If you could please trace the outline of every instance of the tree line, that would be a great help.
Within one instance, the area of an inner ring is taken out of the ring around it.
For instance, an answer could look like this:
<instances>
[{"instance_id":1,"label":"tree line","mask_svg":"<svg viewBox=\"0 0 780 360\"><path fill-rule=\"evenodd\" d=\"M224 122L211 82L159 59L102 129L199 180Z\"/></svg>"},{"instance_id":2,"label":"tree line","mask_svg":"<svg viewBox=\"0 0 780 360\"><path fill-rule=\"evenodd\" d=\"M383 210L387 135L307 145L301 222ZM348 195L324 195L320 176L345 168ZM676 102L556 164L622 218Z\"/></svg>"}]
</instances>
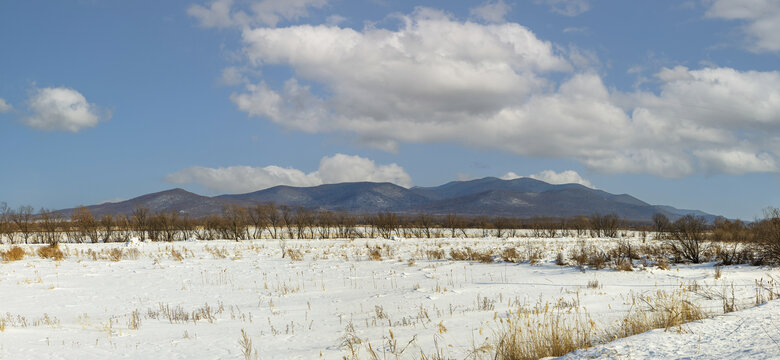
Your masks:
<instances>
[{"instance_id":1,"label":"tree line","mask_svg":"<svg viewBox=\"0 0 780 360\"><path fill-rule=\"evenodd\" d=\"M76 243L125 242L133 238L154 241L172 241L184 239L212 240L216 239L239 240L268 238L273 239L381 238L404 237L429 238L483 236L508 237L527 236L549 238L562 236L615 238L623 236L627 230L654 232L656 237L667 240L677 253L691 261L698 263L705 241L760 244L780 258L780 210L771 208L766 210L764 219L748 223L720 218L710 225L704 218L688 215L672 221L662 214L656 214L650 223L625 221L615 214L582 216L567 218L538 217L529 219L504 217L416 214L404 214L389 212L361 215L338 211L319 210L266 203L248 207L227 204L220 214L197 218L178 212L153 212L145 207L138 207L128 215L109 215L95 216L85 207L76 208L68 218L60 212L43 209L35 211L29 205L13 209L0 202L0 242L19 243L46 243L69 242Z\"/></svg>"},{"instance_id":2,"label":"tree line","mask_svg":"<svg viewBox=\"0 0 780 360\"><path fill-rule=\"evenodd\" d=\"M247 207L226 205L220 214L197 218L178 212L153 212L145 207L138 207L128 214L94 216L86 207L78 207L67 217L61 212L42 209L35 211L30 205L13 209L0 202L0 241L25 244L66 242L79 243L125 242L133 238L154 241L171 241L183 239L213 240L217 239L240 240L265 238L278 239L369 238L416 237L421 238L482 236L517 237L523 229L535 237L578 236L617 237L621 229L638 228L636 224L622 221L616 214L583 216L572 218L542 218L522 219L506 217L466 216L451 214L440 216L423 213L405 214L386 212L362 215L339 211L319 210L268 203Z\"/></svg>"}]
</instances>

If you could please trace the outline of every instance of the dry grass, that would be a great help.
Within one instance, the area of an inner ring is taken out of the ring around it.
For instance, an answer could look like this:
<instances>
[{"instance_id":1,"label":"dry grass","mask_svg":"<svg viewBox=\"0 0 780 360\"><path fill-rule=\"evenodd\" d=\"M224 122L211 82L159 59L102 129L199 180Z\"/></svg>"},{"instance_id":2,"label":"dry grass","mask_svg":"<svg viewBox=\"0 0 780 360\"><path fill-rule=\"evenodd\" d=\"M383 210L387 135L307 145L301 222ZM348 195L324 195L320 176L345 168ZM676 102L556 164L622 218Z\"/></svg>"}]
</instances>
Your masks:
<instances>
[{"instance_id":1,"label":"dry grass","mask_svg":"<svg viewBox=\"0 0 780 360\"><path fill-rule=\"evenodd\" d=\"M38 248L37 253L39 257L46 259L51 259L56 261L60 261L64 258L64 254L60 249L58 243L55 243L50 245Z\"/></svg>"},{"instance_id":2,"label":"dry grass","mask_svg":"<svg viewBox=\"0 0 780 360\"><path fill-rule=\"evenodd\" d=\"M457 261L478 261L482 263L493 263L492 251L487 249L482 251L473 249L469 247L466 247L465 250L455 249L450 249L450 259Z\"/></svg>"},{"instance_id":3,"label":"dry grass","mask_svg":"<svg viewBox=\"0 0 780 360\"><path fill-rule=\"evenodd\" d=\"M446 256L445 251L441 249L438 249L434 250L427 250L426 252L426 256L428 260L440 260L445 258Z\"/></svg>"},{"instance_id":4,"label":"dry grass","mask_svg":"<svg viewBox=\"0 0 780 360\"><path fill-rule=\"evenodd\" d=\"M620 258L616 261L615 268L619 271L633 271L633 265L631 260L627 258Z\"/></svg>"},{"instance_id":5,"label":"dry grass","mask_svg":"<svg viewBox=\"0 0 780 360\"><path fill-rule=\"evenodd\" d=\"M382 251L381 247L377 246L368 249L368 256L370 260L375 261L381 261L382 259Z\"/></svg>"},{"instance_id":6,"label":"dry grass","mask_svg":"<svg viewBox=\"0 0 780 360\"><path fill-rule=\"evenodd\" d=\"M115 248L108 250L108 257L110 261L117 262L123 259L123 253L122 249L118 248Z\"/></svg>"},{"instance_id":7,"label":"dry grass","mask_svg":"<svg viewBox=\"0 0 780 360\"><path fill-rule=\"evenodd\" d=\"M293 261L303 261L304 257L304 253L301 250L297 249L293 249L287 248L289 249L286 249L286 257Z\"/></svg>"},{"instance_id":8,"label":"dry grass","mask_svg":"<svg viewBox=\"0 0 780 360\"><path fill-rule=\"evenodd\" d=\"M498 338L494 359L501 360L520 360L562 356L577 349L590 347L597 337L597 330L594 322L585 314L577 312L572 314L569 310L561 306L545 304L545 306L532 309L520 309L512 318L505 320L503 332Z\"/></svg>"},{"instance_id":9,"label":"dry grass","mask_svg":"<svg viewBox=\"0 0 780 360\"><path fill-rule=\"evenodd\" d=\"M16 261L21 260L25 257L26 253L22 247L15 246L10 249L6 251L0 251L0 258L4 262Z\"/></svg>"},{"instance_id":10,"label":"dry grass","mask_svg":"<svg viewBox=\"0 0 780 360\"><path fill-rule=\"evenodd\" d=\"M562 356L575 350L585 348L645 332L654 329L662 328L668 330L675 327L679 328L685 323L706 318L707 314L699 307L688 300L688 292L684 289L669 293L657 290L655 297L633 296L633 307L617 326L606 329L599 329L594 321L580 308L579 304L560 301L552 306L548 303L543 306L539 305L532 309L521 308L508 319L501 319L502 328L495 344L496 353L493 358L499 360L510 360L533 359ZM588 283L588 287L598 287L598 282Z\"/></svg>"},{"instance_id":11,"label":"dry grass","mask_svg":"<svg viewBox=\"0 0 780 360\"><path fill-rule=\"evenodd\" d=\"M171 258L177 261L182 261L184 258L184 256L178 251L172 248L171 247L170 252Z\"/></svg>"},{"instance_id":12,"label":"dry grass","mask_svg":"<svg viewBox=\"0 0 780 360\"><path fill-rule=\"evenodd\" d=\"M505 261L510 262L518 262L520 259L520 255L517 251L515 247L508 247L503 250L501 254L501 258Z\"/></svg>"},{"instance_id":13,"label":"dry grass","mask_svg":"<svg viewBox=\"0 0 780 360\"><path fill-rule=\"evenodd\" d=\"M626 337L661 328L667 330L674 327L679 327L686 323L707 318L707 314L698 306L688 300L688 292L684 289L669 293L657 290L655 298L647 298L636 295L633 299L633 310L628 313L617 330L613 332L614 336L619 338Z\"/></svg>"},{"instance_id":14,"label":"dry grass","mask_svg":"<svg viewBox=\"0 0 780 360\"><path fill-rule=\"evenodd\" d=\"M241 329L241 336L238 342L241 349L241 352L245 360L249 360L253 359L253 354L255 359L259 357L256 351L253 347L251 338L247 335L244 329Z\"/></svg>"}]
</instances>

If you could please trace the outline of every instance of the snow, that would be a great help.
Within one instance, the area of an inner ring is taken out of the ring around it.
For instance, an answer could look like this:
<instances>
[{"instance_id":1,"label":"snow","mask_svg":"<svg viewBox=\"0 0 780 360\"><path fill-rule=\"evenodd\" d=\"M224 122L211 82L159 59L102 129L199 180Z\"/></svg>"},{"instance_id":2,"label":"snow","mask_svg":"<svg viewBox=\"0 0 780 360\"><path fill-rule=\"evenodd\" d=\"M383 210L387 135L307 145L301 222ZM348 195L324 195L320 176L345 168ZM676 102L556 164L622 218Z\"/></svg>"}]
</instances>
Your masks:
<instances>
[{"instance_id":1,"label":"snow","mask_svg":"<svg viewBox=\"0 0 780 360\"><path fill-rule=\"evenodd\" d=\"M727 314L713 318L687 324L681 331L658 329L585 350L580 350L562 357L561 359L694 359L780 359L780 300L774 300L756 307Z\"/></svg>"},{"instance_id":2,"label":"snow","mask_svg":"<svg viewBox=\"0 0 780 360\"><path fill-rule=\"evenodd\" d=\"M376 239L360 240L312 240L192 241L169 243L132 242L125 244L62 244L67 258L59 262L29 256L20 261L0 263L0 326L0 359L64 359L145 358L188 359L242 358L241 331L245 330L259 358L290 359L340 359L350 355L349 339L361 358L368 358L369 347L381 357L408 359L439 351L451 358L463 358L485 344L492 344L502 320L520 308L562 300L579 304L602 328L611 326L630 310L632 298L689 286L693 282L714 294L734 294L738 305L747 309L755 300L757 280L766 282L780 275L776 269L743 265L723 267L721 279L715 279L713 264L681 265L664 270L651 266L634 271L588 270L554 264L555 253L575 248L580 241L571 238L553 239L421 239L405 238L401 241ZM780 348L758 332L778 333L777 302L685 326L685 333L657 330L570 355L566 358L616 357L647 358L689 356L693 358L780 357ZM520 251L543 251L543 259L537 264L496 262L488 264L469 261L429 260L424 254L429 250L457 248L500 249L512 245ZM723 307L718 297L694 296L698 305L715 314ZM137 258L111 262L107 255L110 249L137 250ZM304 254L301 262L282 256L282 245ZM382 261L369 261L368 251L378 245L384 249ZM604 249L615 245L615 240L587 239L588 243ZM167 319L166 312L189 316L190 320ZM599 286L588 287L595 279Z\"/></svg>"}]
</instances>

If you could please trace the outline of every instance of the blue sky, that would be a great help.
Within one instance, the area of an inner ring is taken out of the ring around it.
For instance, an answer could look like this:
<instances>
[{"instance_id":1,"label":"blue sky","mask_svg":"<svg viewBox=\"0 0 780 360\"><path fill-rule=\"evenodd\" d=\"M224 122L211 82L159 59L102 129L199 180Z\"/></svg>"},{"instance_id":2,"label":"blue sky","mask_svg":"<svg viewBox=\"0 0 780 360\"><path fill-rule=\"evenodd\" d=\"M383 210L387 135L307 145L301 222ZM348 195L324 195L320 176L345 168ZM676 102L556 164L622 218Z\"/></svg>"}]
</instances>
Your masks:
<instances>
[{"instance_id":1,"label":"blue sky","mask_svg":"<svg viewBox=\"0 0 780 360\"><path fill-rule=\"evenodd\" d=\"M281 184L304 186L343 181L391 181L404 186L432 186L458 179L529 176L552 182L578 182L614 193L629 193L646 201L747 219L758 217L765 206L780 206L780 2L767 0L636 1L556 0L466 2L454 1L237 0L175 1L66 0L62 1L0 1L0 200L12 205L59 208L128 198L177 186L207 195L250 191Z\"/></svg>"}]
</instances>

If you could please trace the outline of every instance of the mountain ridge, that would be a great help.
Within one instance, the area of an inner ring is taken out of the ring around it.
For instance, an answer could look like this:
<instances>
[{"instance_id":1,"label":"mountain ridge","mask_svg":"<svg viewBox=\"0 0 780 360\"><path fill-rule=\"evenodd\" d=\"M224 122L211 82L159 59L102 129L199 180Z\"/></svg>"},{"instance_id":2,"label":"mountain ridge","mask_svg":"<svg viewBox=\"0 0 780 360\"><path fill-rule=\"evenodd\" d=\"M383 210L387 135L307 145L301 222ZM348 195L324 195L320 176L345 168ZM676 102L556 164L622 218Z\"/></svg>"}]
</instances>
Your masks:
<instances>
[{"instance_id":1,"label":"mountain ridge","mask_svg":"<svg viewBox=\"0 0 780 360\"><path fill-rule=\"evenodd\" d=\"M406 188L387 182L350 182L304 187L282 185L243 194L226 194L210 197L197 194L178 188L147 194L124 201L86 206L94 215L117 214L129 215L139 206L147 207L151 212L169 212L174 211L194 217L202 217L221 213L223 207L232 204L247 206L269 202L296 207L300 206L316 210L344 211L354 213L372 213L388 211L404 214L414 214L423 212L433 215L443 215L453 213L466 216L499 216L523 218L542 217L569 217L581 215L605 214L614 213L627 220L642 221L651 221L653 215L661 213L673 220L688 214L705 217L711 223L717 216L698 210L679 209L665 205L652 205L628 194L615 194L577 184L551 184L536 179L524 178L505 180L493 177L465 181L452 181L439 186ZM64 209L59 211L68 217L75 209Z\"/></svg>"}]
</instances>

